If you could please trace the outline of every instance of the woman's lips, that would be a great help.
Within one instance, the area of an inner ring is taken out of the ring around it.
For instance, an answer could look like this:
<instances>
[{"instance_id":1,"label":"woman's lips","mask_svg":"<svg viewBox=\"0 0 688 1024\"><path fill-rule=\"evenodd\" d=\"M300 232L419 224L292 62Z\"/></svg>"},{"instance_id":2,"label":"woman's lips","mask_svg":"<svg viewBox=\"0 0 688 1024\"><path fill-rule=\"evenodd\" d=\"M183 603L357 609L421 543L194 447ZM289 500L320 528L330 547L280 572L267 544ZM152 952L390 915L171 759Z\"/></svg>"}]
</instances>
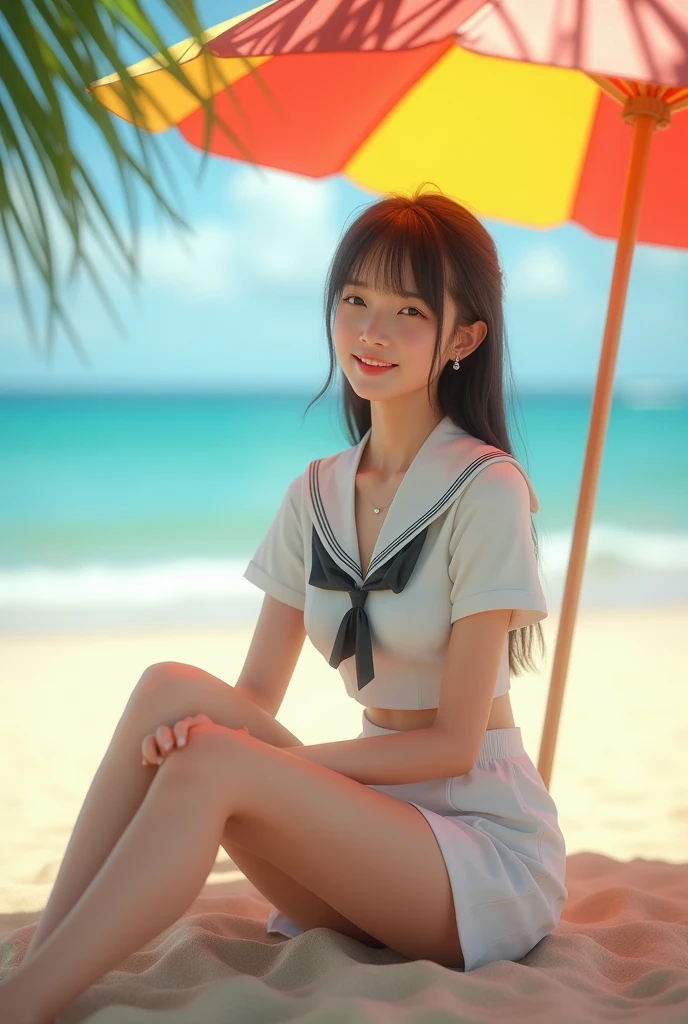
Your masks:
<instances>
[{"instance_id":1,"label":"woman's lips","mask_svg":"<svg viewBox=\"0 0 688 1024\"><path fill-rule=\"evenodd\" d=\"M379 375L389 371L395 367L396 363L388 366L372 366L365 363L355 355L354 356L356 363L361 372L370 375Z\"/></svg>"}]
</instances>

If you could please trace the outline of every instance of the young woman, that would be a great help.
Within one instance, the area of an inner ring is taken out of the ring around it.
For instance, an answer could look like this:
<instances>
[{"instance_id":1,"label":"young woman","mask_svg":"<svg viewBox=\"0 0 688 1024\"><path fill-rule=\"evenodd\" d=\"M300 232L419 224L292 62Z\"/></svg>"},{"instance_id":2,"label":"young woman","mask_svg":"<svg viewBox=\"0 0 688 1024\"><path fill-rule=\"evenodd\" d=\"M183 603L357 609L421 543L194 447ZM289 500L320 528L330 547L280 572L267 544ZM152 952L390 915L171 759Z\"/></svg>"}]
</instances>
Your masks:
<instances>
[{"instance_id":1,"label":"young woman","mask_svg":"<svg viewBox=\"0 0 688 1024\"><path fill-rule=\"evenodd\" d=\"M393 193L366 208L342 236L328 273L325 320L331 363L325 393L339 364L350 448L311 463L289 485L276 516L244 574L267 594L241 676L234 687L193 666L170 662L148 667L134 689L79 815L53 890L23 962L0 988L2 1020L44 1022L120 961L174 923L199 894L221 845L274 907L267 931L292 936L312 927L330 927L366 943L467 972L498 959L519 960L556 927L565 903L566 852L555 805L524 746L509 701L510 675L534 668L530 651L548 611L539 579L537 541L530 517L540 506L527 474L510 452L503 383L505 356L502 275L493 239L473 214L441 193L420 187L411 197ZM275 720L306 635L342 677L347 693L362 706L362 731L355 739L306 747Z\"/></svg>"}]
</instances>

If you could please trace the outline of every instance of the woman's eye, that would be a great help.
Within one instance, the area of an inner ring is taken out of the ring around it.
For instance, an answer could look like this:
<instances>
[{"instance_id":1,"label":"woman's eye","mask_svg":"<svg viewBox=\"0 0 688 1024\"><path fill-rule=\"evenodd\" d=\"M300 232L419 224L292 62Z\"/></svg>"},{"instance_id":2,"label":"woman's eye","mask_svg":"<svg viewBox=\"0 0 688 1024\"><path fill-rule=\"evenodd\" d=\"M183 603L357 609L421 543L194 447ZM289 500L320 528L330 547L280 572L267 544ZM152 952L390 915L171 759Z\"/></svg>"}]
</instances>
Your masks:
<instances>
[{"instance_id":1,"label":"woman's eye","mask_svg":"<svg viewBox=\"0 0 688 1024\"><path fill-rule=\"evenodd\" d=\"M419 316L423 317L424 315L415 307L408 306L403 309L413 309ZM350 299L362 298L356 295L351 295L346 297L343 301L348 302L349 298Z\"/></svg>"}]
</instances>

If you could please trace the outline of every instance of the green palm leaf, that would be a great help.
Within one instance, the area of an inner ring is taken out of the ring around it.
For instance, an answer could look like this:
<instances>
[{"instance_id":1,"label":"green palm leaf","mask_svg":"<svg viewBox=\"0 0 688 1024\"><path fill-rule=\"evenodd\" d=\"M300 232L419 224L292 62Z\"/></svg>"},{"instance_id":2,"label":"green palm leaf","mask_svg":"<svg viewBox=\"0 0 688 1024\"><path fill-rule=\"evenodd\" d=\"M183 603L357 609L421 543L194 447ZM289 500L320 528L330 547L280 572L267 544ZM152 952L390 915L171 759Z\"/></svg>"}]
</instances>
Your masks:
<instances>
[{"instance_id":1,"label":"green palm leaf","mask_svg":"<svg viewBox=\"0 0 688 1024\"><path fill-rule=\"evenodd\" d=\"M121 134L120 124L88 90L89 83L114 70L120 74L126 105L134 123L141 123L137 98L143 86L127 72L120 45L126 39L149 51L159 51L170 73L200 102L205 112L204 153L198 176L205 170L212 128L216 123L212 98L202 96L169 52L156 26L135 0L0 0L0 229L32 343L40 350L36 321L29 295L29 278L37 275L46 299L45 350L51 352L56 326L60 323L78 350L80 343L61 296L56 267L56 235L65 229L73 248L67 279L70 283L80 268L86 270L111 318L124 329L85 245L84 235L101 246L107 262L135 283L140 273L138 248L140 227L136 197L137 185L153 198L156 209L180 231L191 229L158 187L161 173L179 198L174 172L158 147L156 137L143 130ZM108 195L78 158L69 116L71 108L82 112L96 129L114 163L126 206L129 241L110 208ZM202 30L193 0L158 0L162 6L177 18L186 34L202 45ZM226 124L217 124L252 163L250 153ZM255 67L246 61L247 66L269 94Z\"/></svg>"}]
</instances>

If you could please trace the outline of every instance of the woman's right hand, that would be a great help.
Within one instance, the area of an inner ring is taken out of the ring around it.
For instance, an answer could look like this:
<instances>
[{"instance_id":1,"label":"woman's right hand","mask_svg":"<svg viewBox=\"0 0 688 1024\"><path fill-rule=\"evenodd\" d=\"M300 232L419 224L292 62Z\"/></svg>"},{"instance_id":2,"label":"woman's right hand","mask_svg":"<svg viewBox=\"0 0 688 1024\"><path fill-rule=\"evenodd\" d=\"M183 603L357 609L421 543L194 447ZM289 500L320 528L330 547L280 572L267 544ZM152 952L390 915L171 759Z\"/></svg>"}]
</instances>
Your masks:
<instances>
[{"instance_id":1,"label":"woman's right hand","mask_svg":"<svg viewBox=\"0 0 688 1024\"><path fill-rule=\"evenodd\" d=\"M142 742L142 762L144 766L153 764L158 765L162 763L163 758L179 746L183 747L188 741L189 730L193 725L213 723L211 719L205 714L200 714L187 717L179 721L171 728L166 725L159 726L155 733L146 735Z\"/></svg>"}]
</instances>

